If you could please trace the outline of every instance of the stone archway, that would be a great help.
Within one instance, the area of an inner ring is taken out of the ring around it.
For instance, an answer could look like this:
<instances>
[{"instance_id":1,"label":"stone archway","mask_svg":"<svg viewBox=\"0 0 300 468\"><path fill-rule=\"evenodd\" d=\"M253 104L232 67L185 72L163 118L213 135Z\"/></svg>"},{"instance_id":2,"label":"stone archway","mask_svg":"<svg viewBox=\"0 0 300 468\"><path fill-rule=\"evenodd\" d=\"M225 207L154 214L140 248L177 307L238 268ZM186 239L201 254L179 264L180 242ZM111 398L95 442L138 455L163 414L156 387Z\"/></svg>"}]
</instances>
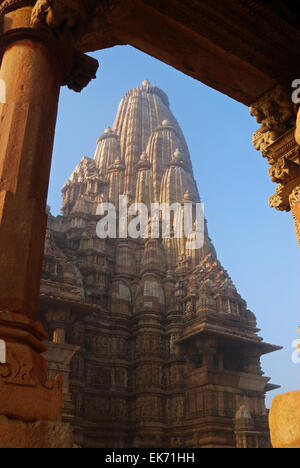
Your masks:
<instances>
[{"instance_id":1,"label":"stone archway","mask_svg":"<svg viewBox=\"0 0 300 468\"><path fill-rule=\"evenodd\" d=\"M275 1L271 7L266 1L248 2L220 0L212 7L206 2L168 0L164 3L154 0L130 0L126 3L120 0L54 0L4 0L0 2L2 59L0 78L6 85L6 100L1 105L0 150L0 261L2 272L0 283L0 336L7 342L7 361L0 378L0 414L24 421L55 421L59 419L61 400L61 381L47 382L44 361L40 355L43 351L44 331L34 322L37 307L46 223L45 208L60 86L66 85L77 93L96 76L98 62L82 53L119 44L129 44L150 54L239 101L251 107L251 112L262 126L254 137L254 145L270 163L270 177L279 184L270 204L280 210L293 210L298 240L300 236L299 188L300 184L299 128L294 138L297 110L290 97L290 82L297 77L299 59L297 22L300 18L291 1ZM44 440L36 443L47 444L47 433Z\"/></svg>"}]
</instances>

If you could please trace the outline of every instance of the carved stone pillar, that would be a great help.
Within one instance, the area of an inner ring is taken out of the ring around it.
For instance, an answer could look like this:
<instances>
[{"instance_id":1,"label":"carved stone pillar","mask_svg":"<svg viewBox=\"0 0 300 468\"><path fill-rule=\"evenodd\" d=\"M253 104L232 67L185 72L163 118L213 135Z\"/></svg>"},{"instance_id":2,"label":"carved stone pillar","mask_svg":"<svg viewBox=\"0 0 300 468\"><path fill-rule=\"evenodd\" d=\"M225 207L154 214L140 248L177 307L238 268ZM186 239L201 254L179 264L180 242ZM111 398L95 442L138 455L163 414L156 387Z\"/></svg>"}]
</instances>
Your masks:
<instances>
[{"instance_id":1,"label":"carved stone pillar","mask_svg":"<svg viewBox=\"0 0 300 468\"><path fill-rule=\"evenodd\" d=\"M253 140L254 147L262 153L270 165L269 172L272 181L278 184L275 194L271 196L269 200L270 206L282 211L289 211L292 209L295 220L297 237L300 247L300 232L299 227L300 217L295 198L292 194L295 192L300 183L300 147L295 139L296 111L296 107L293 103L291 93L279 85L264 95L255 103L250 108L251 115L256 117L257 122L261 124L261 128L254 133Z\"/></svg>"},{"instance_id":2,"label":"carved stone pillar","mask_svg":"<svg viewBox=\"0 0 300 468\"><path fill-rule=\"evenodd\" d=\"M76 51L74 44L83 30L86 17L84 3L80 1L19 0L11 1L0 1L0 14L1 24L0 39L1 79L0 128L0 262L1 267L0 288L0 337L7 343L7 362L0 365L0 415L24 421L55 420L60 419L62 386L61 377L52 382L47 381L45 359L40 355L46 350L42 342L47 338L42 328L33 321L37 311L44 242L47 221L46 202L60 86L66 85L78 92L94 77L98 66L97 61Z\"/></svg>"},{"instance_id":3,"label":"carved stone pillar","mask_svg":"<svg viewBox=\"0 0 300 468\"><path fill-rule=\"evenodd\" d=\"M261 151L263 156L267 158L270 165L269 172L272 181L278 184L275 194L269 198L270 206L282 211L292 211L295 222L296 234L300 248L300 125L300 115L298 111L297 126L295 130L297 110L290 93L279 85L262 97L250 107L251 114L256 117L257 121L262 127L254 133L253 141L255 148ZM274 398L270 412L270 427L272 443L274 448L300 447L300 428L299 424L300 404L300 392L294 392L284 395L280 395Z\"/></svg>"}]
</instances>

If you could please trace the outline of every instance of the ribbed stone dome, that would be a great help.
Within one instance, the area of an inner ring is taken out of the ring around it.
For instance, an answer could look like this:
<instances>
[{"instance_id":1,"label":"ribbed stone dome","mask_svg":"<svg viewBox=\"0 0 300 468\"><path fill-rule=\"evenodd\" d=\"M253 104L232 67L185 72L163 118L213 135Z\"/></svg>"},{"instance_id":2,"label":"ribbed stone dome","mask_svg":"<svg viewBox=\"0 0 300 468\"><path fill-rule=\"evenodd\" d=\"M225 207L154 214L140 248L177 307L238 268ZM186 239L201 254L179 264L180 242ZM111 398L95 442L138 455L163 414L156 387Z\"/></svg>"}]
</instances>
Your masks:
<instances>
[{"instance_id":1,"label":"ribbed stone dome","mask_svg":"<svg viewBox=\"0 0 300 468\"><path fill-rule=\"evenodd\" d=\"M97 146L95 154L94 159L99 170L100 174L106 175L108 168L114 163L116 159L120 158L121 154L120 141L118 136L112 131L110 127L107 127L103 135L98 138L97 142Z\"/></svg>"},{"instance_id":2,"label":"ribbed stone dome","mask_svg":"<svg viewBox=\"0 0 300 468\"><path fill-rule=\"evenodd\" d=\"M136 167L141 155L146 149L152 132L165 121L177 131L181 146L188 152L187 146L179 126L169 107L169 101L165 93L159 88L150 84L146 79L142 85L128 92L122 100L119 106L117 114L113 127L114 132L120 137L121 155L126 164L125 189L135 189L136 177Z\"/></svg>"},{"instance_id":3,"label":"ribbed stone dome","mask_svg":"<svg viewBox=\"0 0 300 468\"><path fill-rule=\"evenodd\" d=\"M160 203L166 203L170 204L183 202L185 195L188 191L190 197L193 202L199 202L199 197L197 187L192 175L188 172L184 162L184 156L177 148L165 172L161 182L160 199Z\"/></svg>"}]
</instances>

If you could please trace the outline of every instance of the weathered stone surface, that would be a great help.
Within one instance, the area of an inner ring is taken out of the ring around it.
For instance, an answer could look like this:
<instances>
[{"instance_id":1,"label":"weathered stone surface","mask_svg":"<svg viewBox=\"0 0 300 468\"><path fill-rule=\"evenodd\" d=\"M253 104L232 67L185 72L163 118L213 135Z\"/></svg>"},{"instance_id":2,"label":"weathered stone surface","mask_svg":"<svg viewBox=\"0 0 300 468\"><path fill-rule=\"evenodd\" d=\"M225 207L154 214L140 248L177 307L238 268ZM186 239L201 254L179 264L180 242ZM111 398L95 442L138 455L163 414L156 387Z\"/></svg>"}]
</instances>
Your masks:
<instances>
[{"instance_id":1,"label":"weathered stone surface","mask_svg":"<svg viewBox=\"0 0 300 468\"><path fill-rule=\"evenodd\" d=\"M45 449L56 448L65 449L73 447L73 433L70 425L61 422L41 421L34 423L25 423L21 421L9 419L0 415L0 448L14 448L31 449L36 448Z\"/></svg>"},{"instance_id":2,"label":"weathered stone surface","mask_svg":"<svg viewBox=\"0 0 300 468\"><path fill-rule=\"evenodd\" d=\"M300 448L300 391L283 394L275 397L272 403L269 416L269 420L272 444L274 448Z\"/></svg>"}]
</instances>

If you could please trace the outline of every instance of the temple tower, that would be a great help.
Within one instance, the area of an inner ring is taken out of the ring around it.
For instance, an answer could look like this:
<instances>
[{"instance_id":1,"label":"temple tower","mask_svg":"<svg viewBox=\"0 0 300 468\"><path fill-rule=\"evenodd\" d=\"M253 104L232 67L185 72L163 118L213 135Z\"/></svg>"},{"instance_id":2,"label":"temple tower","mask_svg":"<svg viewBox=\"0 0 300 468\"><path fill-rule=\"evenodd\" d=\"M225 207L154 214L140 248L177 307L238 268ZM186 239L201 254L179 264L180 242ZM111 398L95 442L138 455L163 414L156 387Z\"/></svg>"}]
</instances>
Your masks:
<instances>
[{"instance_id":1,"label":"temple tower","mask_svg":"<svg viewBox=\"0 0 300 468\"><path fill-rule=\"evenodd\" d=\"M259 336L255 317L237 291L231 279L218 260L216 252L208 233L206 220L201 224L195 217L200 198L186 141L178 123L171 111L166 93L144 80L141 86L128 92L121 102L112 129L108 128L98 140L94 159L83 157L63 188L62 216L50 217L44 263L44 274L41 287L40 316L54 342L57 328L64 329L65 343L79 348L71 362L69 389L73 399L72 421L77 444L86 447L226 447L269 446L265 393L275 388L263 374L260 365L260 357L279 348L263 342ZM96 235L96 225L102 218L97 209L98 203L107 202L116 205L117 226L120 219L119 195L127 195L129 203L144 203L149 210L152 203L177 204L178 209L170 213L170 237L161 239L163 221L161 213L156 217L161 234L157 239L148 227L137 239L126 236L101 239ZM181 219L186 205L191 207L192 219L191 230L179 238L175 236L177 222ZM193 248L193 242L198 233L203 241L197 249Z\"/></svg>"}]
</instances>

